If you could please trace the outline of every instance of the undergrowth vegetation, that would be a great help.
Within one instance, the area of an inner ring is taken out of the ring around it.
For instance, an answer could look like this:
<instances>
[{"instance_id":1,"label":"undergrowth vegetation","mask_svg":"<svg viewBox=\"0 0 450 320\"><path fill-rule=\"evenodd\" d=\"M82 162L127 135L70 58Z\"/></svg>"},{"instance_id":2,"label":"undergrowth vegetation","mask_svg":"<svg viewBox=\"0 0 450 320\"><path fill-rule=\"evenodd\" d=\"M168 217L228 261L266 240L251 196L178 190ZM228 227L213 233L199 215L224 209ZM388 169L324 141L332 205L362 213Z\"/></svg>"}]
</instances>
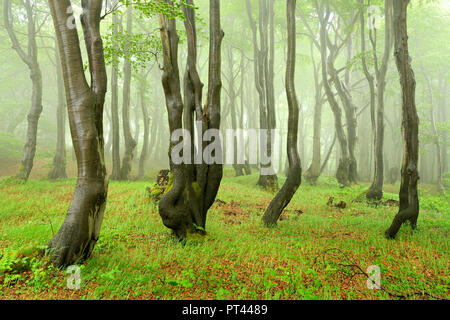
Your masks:
<instances>
[{"instance_id":1,"label":"undergrowth vegetation","mask_svg":"<svg viewBox=\"0 0 450 320\"><path fill-rule=\"evenodd\" d=\"M228 168L215 203L208 216L207 235L190 238L183 244L175 240L163 225L157 211L157 202L150 198L145 188L153 186L153 181L110 182L108 200L100 238L90 260L81 263L81 290L67 289L68 276L65 271L53 268L42 253L45 244L62 223L71 198L75 180L71 179L52 182L44 180L23 183L7 178L0 179L0 299L24 298L118 299L389 299L414 293L409 299L432 298L422 293L429 293L434 297L449 298L449 255L450 205L448 197L430 192L421 194L421 207L418 228L414 231L405 224L395 240L387 240L382 236L398 209L392 200L398 200L397 194L386 192L380 204L357 200L368 185L358 185L341 189L334 178L322 177L317 186L302 185L283 215L277 227L268 229L261 224L261 216L274 194L256 187L257 175L234 177ZM373 264L381 269L381 284L385 290L367 289L367 277L358 273L357 267L364 271ZM334 197L334 203L345 202L345 209L328 204L330 197ZM398 190L398 185L385 187L389 191Z\"/></svg>"}]
</instances>

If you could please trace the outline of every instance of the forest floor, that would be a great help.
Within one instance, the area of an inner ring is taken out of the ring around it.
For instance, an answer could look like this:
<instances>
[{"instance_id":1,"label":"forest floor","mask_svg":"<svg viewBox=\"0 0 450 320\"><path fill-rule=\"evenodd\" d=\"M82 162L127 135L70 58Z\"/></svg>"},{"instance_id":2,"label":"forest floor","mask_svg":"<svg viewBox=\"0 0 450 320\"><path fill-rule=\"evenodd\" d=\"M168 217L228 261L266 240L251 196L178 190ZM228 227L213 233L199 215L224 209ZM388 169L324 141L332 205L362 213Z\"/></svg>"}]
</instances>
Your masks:
<instances>
[{"instance_id":1,"label":"forest floor","mask_svg":"<svg viewBox=\"0 0 450 320\"><path fill-rule=\"evenodd\" d=\"M110 182L108 200L100 237L91 258L81 265L81 290L71 290L67 288L68 275L63 271L54 269L45 258L21 258L28 267L20 273L8 272L26 247L44 245L58 229L63 220L71 198L75 182L73 178L61 181L31 180L25 184L9 178L0 178L0 299L397 299L396 295L409 295L407 299L431 299L425 292L437 297L450 298L449 263L450 200L444 196L436 194L431 186L421 186L421 209L417 229L413 231L409 226L402 226L396 240L387 240L383 235L397 211L395 201L376 204L359 201L368 185L362 184L343 189L338 186L334 178L321 177L318 186L309 186L303 183L276 228L266 229L261 222L261 216L274 194L256 187L257 175L234 177L231 169L227 169L215 203L208 215L206 236L190 239L184 244L174 240L162 223L157 211L157 203L147 197L146 187L154 185L154 181ZM373 264L381 269L381 285L386 290L368 289L366 276L354 272L365 271ZM397 199L398 185L387 185L384 200ZM339 208L328 204L330 197L334 197L334 203L345 202L346 208Z\"/></svg>"}]
</instances>

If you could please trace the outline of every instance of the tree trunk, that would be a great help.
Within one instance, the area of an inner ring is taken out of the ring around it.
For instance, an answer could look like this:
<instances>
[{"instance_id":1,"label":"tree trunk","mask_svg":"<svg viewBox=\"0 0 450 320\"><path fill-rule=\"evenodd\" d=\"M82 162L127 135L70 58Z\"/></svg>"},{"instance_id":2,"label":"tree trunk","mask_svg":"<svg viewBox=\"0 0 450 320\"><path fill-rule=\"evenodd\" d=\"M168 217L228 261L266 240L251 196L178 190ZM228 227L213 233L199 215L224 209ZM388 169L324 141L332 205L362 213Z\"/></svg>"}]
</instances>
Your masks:
<instances>
[{"instance_id":1,"label":"tree trunk","mask_svg":"<svg viewBox=\"0 0 450 320\"><path fill-rule=\"evenodd\" d=\"M330 11L328 9L324 17L324 12L321 8L317 7L317 11L320 21L320 44L321 56L322 80L326 95L334 117L336 134L340 147L340 154L336 176L338 182L345 186L351 182L349 178L350 162L347 138L343 129L342 118L342 112L331 88L328 77L328 68L327 45L327 26L330 15Z\"/></svg>"},{"instance_id":2,"label":"tree trunk","mask_svg":"<svg viewBox=\"0 0 450 320\"><path fill-rule=\"evenodd\" d=\"M138 178L144 177L145 171L145 163L147 158L149 141L149 116L148 111L145 100L145 86L146 82L144 78L140 83L139 92L139 98L142 112L142 116L144 124L144 139L141 153L139 161L139 165Z\"/></svg>"},{"instance_id":3,"label":"tree trunk","mask_svg":"<svg viewBox=\"0 0 450 320\"><path fill-rule=\"evenodd\" d=\"M262 49L264 53L264 68L266 87L266 92L267 122L267 129L269 130L267 142L267 155L271 161L267 166L274 174L266 174L260 177L260 186L274 190L278 189L278 180L273 167L274 167L273 161L274 157L272 147L272 141L275 137L271 136L271 130L276 129L275 101L274 84L274 61L275 57L274 34L275 29L274 20L274 0L260 0L260 4L267 2L262 6L260 5L260 10L263 6L264 9L261 13L262 26L260 22L260 34L263 40L263 44Z\"/></svg>"},{"instance_id":4,"label":"tree trunk","mask_svg":"<svg viewBox=\"0 0 450 320\"><path fill-rule=\"evenodd\" d=\"M311 42L311 55L313 66L314 72L315 94L314 118L313 131L313 154L311 164L307 171L305 172L304 177L309 183L315 185L321 173L321 133L322 111L323 100L322 99L322 86L319 80L319 76L320 66L317 66L314 58L313 45Z\"/></svg>"},{"instance_id":5,"label":"tree trunk","mask_svg":"<svg viewBox=\"0 0 450 320\"><path fill-rule=\"evenodd\" d=\"M385 0L385 43L383 60L380 69L379 69L375 58L375 70L377 82L377 102L376 123L376 127L373 131L375 136L374 141L374 177L371 186L366 194L366 199L379 200L383 197L384 171L384 132L385 128L384 124L385 120L384 113L384 105L386 82L386 76L392 49L392 23L391 18L392 12L391 1ZM376 48L374 43L373 46L374 55L376 55Z\"/></svg>"},{"instance_id":6,"label":"tree trunk","mask_svg":"<svg viewBox=\"0 0 450 320\"><path fill-rule=\"evenodd\" d=\"M357 164L355 154L357 121L356 114L356 106L354 105L352 97L349 90L339 77L337 71L334 66L334 61L336 57L336 52L332 52L330 47L330 57L328 60L328 72L340 99L345 113L347 134L347 152L348 156L347 165L348 169L347 176L348 183L357 183Z\"/></svg>"},{"instance_id":7,"label":"tree trunk","mask_svg":"<svg viewBox=\"0 0 450 320\"><path fill-rule=\"evenodd\" d=\"M140 118L139 116L142 110L141 111L140 102L140 95L139 90L136 90L136 103L135 103L133 108L134 114L134 136L133 138L136 144L133 155L133 159L137 159L138 157L138 150L140 134Z\"/></svg>"},{"instance_id":8,"label":"tree trunk","mask_svg":"<svg viewBox=\"0 0 450 320\"><path fill-rule=\"evenodd\" d=\"M49 0L50 7L59 47L65 87L71 133L77 159L78 177L74 193L65 219L60 229L48 243L52 262L59 267L67 266L88 258L91 254L99 236L106 203L108 184L104 159L103 118L103 108L107 83L102 41L100 31L100 17L102 9L102 0L82 1L83 13L81 17L85 43L89 62L89 69L92 85L88 85L84 72L80 46L77 29L67 24L67 10L72 8L70 0Z\"/></svg>"},{"instance_id":9,"label":"tree trunk","mask_svg":"<svg viewBox=\"0 0 450 320\"><path fill-rule=\"evenodd\" d=\"M296 45L296 35L295 16L296 0L287 0L287 4L286 8L287 14L288 46L288 54L286 70L286 91L288 102L289 111L288 128L287 151L289 166L287 177L285 182L280 190L271 202L265 212L262 219L265 225L270 226L275 225L285 208L290 202L301 183L301 163L298 155L297 144L299 109L295 88L295 83L294 79L295 75Z\"/></svg>"},{"instance_id":10,"label":"tree trunk","mask_svg":"<svg viewBox=\"0 0 450 320\"><path fill-rule=\"evenodd\" d=\"M440 192L444 192L445 190L442 179L442 173L441 148L439 136L436 128L434 104L435 104L434 100L432 84L430 77L427 75L422 63L422 68L425 78L427 82L427 86L429 94L430 102L430 117L431 131L433 135L433 141L435 148L435 159L437 166L437 170L433 170L432 173L436 172L437 176L436 183L438 188Z\"/></svg>"},{"instance_id":11,"label":"tree trunk","mask_svg":"<svg viewBox=\"0 0 450 320\"><path fill-rule=\"evenodd\" d=\"M32 87L31 108L27 116L28 124L21 165L17 174L16 178L24 180L28 179L33 166L33 162L36 150L38 122L42 109L42 75L38 60L38 50L36 42L36 34L34 17L30 0L23 1L26 13L28 24L28 48L27 53L23 50L14 32L11 20L11 0L4 0L3 5L3 12L4 24L7 31L13 47L21 59L28 67L30 71L30 77L32 81Z\"/></svg>"},{"instance_id":12,"label":"tree trunk","mask_svg":"<svg viewBox=\"0 0 450 320\"><path fill-rule=\"evenodd\" d=\"M6 131L7 133L14 134L14 133L16 129L24 120L27 114L27 109L26 107L22 107L22 108L17 115L13 118L12 118L8 124Z\"/></svg>"},{"instance_id":13,"label":"tree trunk","mask_svg":"<svg viewBox=\"0 0 450 320\"><path fill-rule=\"evenodd\" d=\"M243 129L244 129L244 112L245 98L244 93L245 79L246 69L244 52L241 51L240 74L241 79L240 84L240 114L239 123L241 131L240 138L243 145L243 149L245 162L243 168L245 175L251 175L251 168L248 161L248 156L247 147L245 141ZM247 105L250 107L250 104Z\"/></svg>"},{"instance_id":14,"label":"tree trunk","mask_svg":"<svg viewBox=\"0 0 450 320\"><path fill-rule=\"evenodd\" d=\"M158 110L153 110L151 120L151 127L150 140L148 149L149 155L148 155L150 159L153 159L154 155L157 154L157 148L156 144L157 142L158 128L160 120L160 113L156 111ZM156 106L152 107L156 109Z\"/></svg>"},{"instance_id":15,"label":"tree trunk","mask_svg":"<svg viewBox=\"0 0 450 320\"><path fill-rule=\"evenodd\" d=\"M124 62L123 74L124 78L123 91L122 117L124 141L125 145L125 150L122 161L122 166L120 170L120 180L128 180L131 171L134 152L136 146L136 142L131 134L130 121L130 102L131 80L131 63L129 53L129 42L125 40L124 51L127 57ZM127 33L132 34L132 5L130 5L127 10Z\"/></svg>"},{"instance_id":16,"label":"tree trunk","mask_svg":"<svg viewBox=\"0 0 450 320\"><path fill-rule=\"evenodd\" d=\"M440 116L441 122L447 122L446 100L448 92L447 93L448 80L447 82L441 73L440 82L440 94L441 98L439 99L440 111ZM448 155L447 151L448 139L448 132L444 131L442 134L442 157L441 155L442 163L442 169L443 173L448 173Z\"/></svg>"},{"instance_id":17,"label":"tree trunk","mask_svg":"<svg viewBox=\"0 0 450 320\"><path fill-rule=\"evenodd\" d=\"M230 113L232 129L235 134L237 129L236 100L235 79L233 67L234 63L232 48L228 48L227 53L228 71L229 69L228 76L228 94L230 101L229 106L230 104ZM238 151L240 151L238 148L238 141L239 137L234 135L233 140L233 167L235 171L235 176L240 176L244 175L243 170L243 164L239 163L238 158Z\"/></svg>"},{"instance_id":18,"label":"tree trunk","mask_svg":"<svg viewBox=\"0 0 450 320\"><path fill-rule=\"evenodd\" d=\"M394 239L403 222L410 221L412 228L415 229L419 213L419 202L417 184L419 179L418 170L418 163L419 145L418 134L419 120L416 109L415 100L415 91L416 83L414 74L411 64L411 59L409 55L408 46L407 19L407 7L410 0L398 0L393 3L393 15L395 43L395 55L397 67L399 73L402 92L402 132L404 149L401 173L401 184L399 194L400 203L399 210L390 227L386 231L386 236Z\"/></svg>"},{"instance_id":19,"label":"tree trunk","mask_svg":"<svg viewBox=\"0 0 450 320\"><path fill-rule=\"evenodd\" d=\"M172 140L172 135L175 131L183 128L183 111L185 112L184 117L185 130L191 135L189 141L182 141L183 146L188 146L192 157L194 133L200 138L208 129L212 129L217 133L220 127L221 61L221 44L223 36L223 32L220 27L220 0L210 0L210 33L209 76L208 91L205 106L202 107L202 86L196 66L197 54L197 43L195 21L195 12L191 6L182 7L186 18L184 22L187 36L188 52L184 88L185 99L182 103L178 62L178 38L175 19L170 19L160 13L159 18L164 61L162 81L166 100L166 105L169 117L170 139L169 159L171 172L173 176L173 184L169 191L163 195L159 203L159 213L165 226L173 230L175 235L181 239L191 232L205 233L206 219L207 213L214 201L222 178L222 155L220 143L211 155L214 159L203 157L203 152L197 152L202 161L195 165L190 162L175 163L171 153L179 142ZM197 121L202 123L202 128L194 127L193 122L194 114ZM193 0L187 0L187 4L193 5ZM188 156L183 148L183 157ZM201 142L202 147L206 146L205 142ZM215 139L220 139L216 134Z\"/></svg>"},{"instance_id":20,"label":"tree trunk","mask_svg":"<svg viewBox=\"0 0 450 320\"><path fill-rule=\"evenodd\" d=\"M118 96L118 64L113 63L111 69L111 119L112 141L112 171L110 177L111 180L119 180L120 178L120 133L119 113ZM116 15L113 15L112 18L113 28L112 32L117 34L118 30L117 29L118 19Z\"/></svg>"},{"instance_id":21,"label":"tree trunk","mask_svg":"<svg viewBox=\"0 0 450 320\"><path fill-rule=\"evenodd\" d=\"M58 104L57 109L57 142L56 153L53 162L53 168L48 175L49 179L67 178L66 171L66 155L65 132L65 122L66 114L65 107L66 109L65 98L64 85L60 58L58 49L56 43L55 52L55 59L57 79Z\"/></svg>"},{"instance_id":22,"label":"tree trunk","mask_svg":"<svg viewBox=\"0 0 450 320\"><path fill-rule=\"evenodd\" d=\"M370 73L367 65L366 52L366 45L365 28L366 24L365 15L365 10L360 10L361 37L361 57L364 74L367 80L369 86L370 96L370 113L373 143L374 149L376 145L376 129L377 131L375 110L376 108L376 98L375 83L374 76ZM360 4L362 4L365 2L363 0L359 0ZM365 140L361 143L367 144ZM362 160L360 163L363 164Z\"/></svg>"},{"instance_id":23,"label":"tree trunk","mask_svg":"<svg viewBox=\"0 0 450 320\"><path fill-rule=\"evenodd\" d=\"M111 157L112 140L113 135L112 128L112 121L110 113L108 113L108 111L105 106L105 113L107 117L108 121L108 139L106 143L105 144L104 150L105 154L105 158L110 157Z\"/></svg>"},{"instance_id":24,"label":"tree trunk","mask_svg":"<svg viewBox=\"0 0 450 320\"><path fill-rule=\"evenodd\" d=\"M324 161L322 165L321 166L320 170L320 174L322 174L327 165L332 152L335 145L337 135L335 134L331 144L327 153Z\"/></svg>"},{"instance_id":25,"label":"tree trunk","mask_svg":"<svg viewBox=\"0 0 450 320\"><path fill-rule=\"evenodd\" d=\"M250 0L246 0L246 4L247 12L252 32L254 55L254 65L255 83L259 98L260 124L260 132L263 130L268 130L266 139L260 134L259 152L260 170L260 174L257 184L267 189L272 190L278 189L277 177L274 171L272 161L272 145L270 129L275 128L274 98L273 89L273 56L274 52L273 43L273 34L274 30L273 25L273 4L271 0L268 5L267 0L259 0L259 23L260 47L258 45L257 40L258 28L253 18ZM268 16L271 16L270 40L271 38L270 49L268 42L268 26L269 22ZM268 157L267 161L262 162L264 157ZM271 54L269 63L269 49Z\"/></svg>"}]
</instances>

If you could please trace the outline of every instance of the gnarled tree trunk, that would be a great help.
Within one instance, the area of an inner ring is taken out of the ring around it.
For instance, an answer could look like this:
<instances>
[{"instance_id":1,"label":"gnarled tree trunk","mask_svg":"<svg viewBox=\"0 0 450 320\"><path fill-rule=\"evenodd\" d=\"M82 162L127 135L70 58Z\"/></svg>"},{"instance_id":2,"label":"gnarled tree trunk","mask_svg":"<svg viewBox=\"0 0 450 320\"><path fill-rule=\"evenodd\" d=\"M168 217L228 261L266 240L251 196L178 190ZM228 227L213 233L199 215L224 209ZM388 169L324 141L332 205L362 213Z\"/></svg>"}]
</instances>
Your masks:
<instances>
[{"instance_id":1,"label":"gnarled tree trunk","mask_svg":"<svg viewBox=\"0 0 450 320\"><path fill-rule=\"evenodd\" d=\"M178 64L178 39L175 20L160 14L159 18L164 60L162 82L166 99L166 105L169 117L169 125L171 138L169 152L171 173L173 174L173 184L170 190L159 201L159 213L165 226L173 230L175 235L180 238L184 238L190 232L205 232L206 220L207 213L214 201L222 178L222 156L220 144L211 155L214 159L205 159L202 150L194 151L193 144L194 134L200 138L209 129L213 129L218 133L220 125L221 61L221 45L223 34L220 25L220 0L210 0L210 40L209 63L209 78L207 98L204 107L202 107L202 86L196 66L197 54L197 44L195 21L195 11L189 6L183 8L185 16L185 27L187 36L188 52L186 70L184 81L185 94L184 105L181 96L180 80ZM189 132L191 140L181 142L190 147L191 162L175 163L171 153L178 141L172 139L172 134L177 130L183 128L183 110L185 129ZM201 122L201 129L193 124L194 114L197 122ZM195 164L191 163L194 157L202 160ZM200 145L206 146L204 141L200 141ZM188 4L192 5L194 1L188 0ZM220 139L217 135L214 139Z\"/></svg>"},{"instance_id":2,"label":"gnarled tree trunk","mask_svg":"<svg viewBox=\"0 0 450 320\"><path fill-rule=\"evenodd\" d=\"M297 190L301 182L301 165L297 149L297 144L299 109L295 88L295 84L294 80L295 72L296 35L295 16L296 0L287 0L287 4L286 8L287 14L288 46L288 53L286 71L286 91L288 102L289 112L288 127L287 150L289 165L287 179L280 190L271 202L265 212L262 219L266 226L275 225L284 209L289 203Z\"/></svg>"},{"instance_id":3,"label":"gnarled tree trunk","mask_svg":"<svg viewBox=\"0 0 450 320\"><path fill-rule=\"evenodd\" d=\"M52 262L59 267L67 266L89 257L99 237L106 201L108 185L104 160L103 117L103 108L107 83L102 40L100 32L100 18L102 6L102 0L82 1L83 13L81 18L89 64L89 70L91 77L91 86L87 83L83 67L80 45L76 26L72 27L67 22L71 15L67 9L72 8L70 0L48 0L50 7L59 47L65 87L71 133L77 159L78 177L74 193L65 219L59 230L48 243Z\"/></svg>"},{"instance_id":4,"label":"gnarled tree trunk","mask_svg":"<svg viewBox=\"0 0 450 320\"><path fill-rule=\"evenodd\" d=\"M416 83L414 74L411 64L411 59L409 55L408 46L407 19L407 7L410 0L397 0L393 2L393 14L396 64L398 69L402 91L402 119L403 153L403 159L401 173L401 182L399 194L400 203L398 212L389 228L385 233L388 238L394 238L403 223L409 220L413 229L416 227L419 211L419 202L417 184L419 179L418 170L418 165L419 143L418 136L419 120L416 109L415 100L415 91Z\"/></svg>"}]
</instances>

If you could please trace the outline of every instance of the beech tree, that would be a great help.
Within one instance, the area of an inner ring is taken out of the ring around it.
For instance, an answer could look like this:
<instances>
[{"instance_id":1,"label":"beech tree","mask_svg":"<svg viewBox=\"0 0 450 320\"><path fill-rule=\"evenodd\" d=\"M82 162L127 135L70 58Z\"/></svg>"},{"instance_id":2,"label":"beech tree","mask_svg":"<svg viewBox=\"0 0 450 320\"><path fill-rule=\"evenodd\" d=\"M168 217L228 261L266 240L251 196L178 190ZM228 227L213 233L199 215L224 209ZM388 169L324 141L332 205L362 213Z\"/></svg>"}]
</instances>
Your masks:
<instances>
[{"instance_id":1,"label":"beech tree","mask_svg":"<svg viewBox=\"0 0 450 320\"><path fill-rule=\"evenodd\" d=\"M136 148L136 142L132 135L130 127L130 104L131 82L132 68L129 54L130 46L129 39L125 39L124 50L125 54L127 57L124 62L123 73L124 80L123 89L122 117L123 127L123 132L125 147L125 152L123 156L121 169L120 170L120 180L127 180L130 172L135 148ZM131 35L132 31L132 5L130 5L127 10L127 15L126 32L128 38Z\"/></svg>"},{"instance_id":2,"label":"beech tree","mask_svg":"<svg viewBox=\"0 0 450 320\"><path fill-rule=\"evenodd\" d=\"M147 105L146 100L146 94L147 76L151 69L149 69L146 74L143 70L137 77L139 78L139 86L138 90L139 98L139 103L141 107L142 117L144 124L144 135L143 144L139 160L138 178L143 178L145 173L144 167L148 156L149 142L150 127L149 122L149 114Z\"/></svg>"},{"instance_id":3,"label":"beech tree","mask_svg":"<svg viewBox=\"0 0 450 320\"><path fill-rule=\"evenodd\" d=\"M187 6L182 6L185 19L184 23L186 32L188 51L184 83L184 102L181 96L181 88L178 63L178 46L179 38L177 33L175 17L159 13L159 19L164 62L162 80L169 119L170 136L177 130L183 128L189 132L191 139L185 143L190 144L191 160L196 156L202 157L201 164L186 163L176 164L173 160L171 152L178 142L170 139L169 157L170 161L170 170L173 175L173 184L169 191L163 195L159 203L159 213L165 226L171 229L177 237L184 238L190 232L205 233L206 219L207 213L214 201L222 178L221 149L213 152L212 157L221 160L207 164L203 158L202 147L195 155L194 137L200 137L201 144L205 147L203 136L207 129L220 129L221 75L221 45L224 34L220 25L220 0L210 0L210 13L208 90L205 104L202 108L202 90L203 86L197 70L197 39L195 13L192 0L186 0ZM197 122L203 123L200 130L194 123L194 115ZM172 5L172 1L166 0L165 2Z\"/></svg>"},{"instance_id":4,"label":"beech tree","mask_svg":"<svg viewBox=\"0 0 450 320\"><path fill-rule=\"evenodd\" d=\"M108 187L104 157L103 118L103 109L107 83L102 40L100 32L100 21L102 6L102 0L82 0L83 13L81 17L81 22L88 59L91 84L87 83L84 71L79 39L70 0L48 0L57 38L63 74L71 133L77 161L78 175L75 190L65 220L60 228L47 245L51 254L51 260L57 266L62 267L89 258L99 237L106 202Z\"/></svg>"},{"instance_id":5,"label":"beech tree","mask_svg":"<svg viewBox=\"0 0 450 320\"><path fill-rule=\"evenodd\" d=\"M246 7L252 34L254 57L254 64L255 84L259 99L259 105L260 129L265 129L269 131L265 140L261 134L259 147L260 157L260 174L257 184L265 188L274 190L278 188L277 176L273 170L272 155L272 138L269 130L276 128L274 88L274 21L273 13L274 0L259 0L259 6L258 27L252 15L252 8L250 0L246 0ZM262 163L263 156L269 157L267 163ZM259 45L258 42L258 33L259 35Z\"/></svg>"},{"instance_id":6,"label":"beech tree","mask_svg":"<svg viewBox=\"0 0 450 320\"><path fill-rule=\"evenodd\" d=\"M394 238L403 223L409 221L413 229L416 228L419 211L419 202L417 186L419 178L418 169L419 142L418 137L419 121L416 108L415 97L416 82L414 72L411 65L411 58L409 55L407 21L407 8L410 0L398 0L393 3L393 24L395 52L395 58L400 80L402 95L402 125L403 147L403 158L401 172L401 182L399 194L399 210L392 223L385 233L388 238Z\"/></svg>"},{"instance_id":7,"label":"beech tree","mask_svg":"<svg viewBox=\"0 0 450 320\"><path fill-rule=\"evenodd\" d=\"M111 119L112 141L112 172L110 178L113 180L120 180L120 169L121 165L120 158L120 128L119 113L118 90L118 70L117 72L118 65L117 61L113 60L111 67ZM118 33L118 20L117 15L114 14L112 18L112 31L113 35Z\"/></svg>"},{"instance_id":8,"label":"beech tree","mask_svg":"<svg viewBox=\"0 0 450 320\"><path fill-rule=\"evenodd\" d=\"M392 6L391 1L386 0L384 5L385 7L385 27L384 52L380 66L378 62L377 51L377 32L376 28L369 30L370 43L372 47L375 79L368 69L365 54L365 25L366 23L363 10L360 14L361 30L361 38L362 64L365 76L369 84L370 94L370 107L374 153L374 177L371 185L366 194L367 199L380 200L383 194L384 172L384 131L385 115L384 111L386 82L386 76L390 59L393 44L392 29Z\"/></svg>"},{"instance_id":9,"label":"beech tree","mask_svg":"<svg viewBox=\"0 0 450 320\"><path fill-rule=\"evenodd\" d=\"M288 125L287 150L288 160L289 164L287 178L285 182L280 190L271 202L265 212L262 219L266 226L275 225L286 206L288 205L301 183L301 176L302 170L297 148L298 132L299 108L295 88L295 84L294 80L295 74L296 48L296 35L295 16L296 0L287 0L286 9L287 15L288 49L286 69L286 92L288 103L289 112Z\"/></svg>"},{"instance_id":10,"label":"beech tree","mask_svg":"<svg viewBox=\"0 0 450 320\"><path fill-rule=\"evenodd\" d=\"M26 14L27 24L27 48L24 49L17 38L16 33L13 29L11 7L12 0L3 0L3 22L12 43L12 47L17 53L23 62L26 64L30 71L30 76L32 83L32 88L31 107L27 116L28 124L21 165L17 174L16 178L24 180L28 179L33 166L33 162L36 150L36 145L38 125L39 118L43 109L42 104L42 74L38 60L38 49L36 41L36 36L37 32L36 27L35 15L33 11L33 6L30 0L22 1Z\"/></svg>"}]
</instances>

